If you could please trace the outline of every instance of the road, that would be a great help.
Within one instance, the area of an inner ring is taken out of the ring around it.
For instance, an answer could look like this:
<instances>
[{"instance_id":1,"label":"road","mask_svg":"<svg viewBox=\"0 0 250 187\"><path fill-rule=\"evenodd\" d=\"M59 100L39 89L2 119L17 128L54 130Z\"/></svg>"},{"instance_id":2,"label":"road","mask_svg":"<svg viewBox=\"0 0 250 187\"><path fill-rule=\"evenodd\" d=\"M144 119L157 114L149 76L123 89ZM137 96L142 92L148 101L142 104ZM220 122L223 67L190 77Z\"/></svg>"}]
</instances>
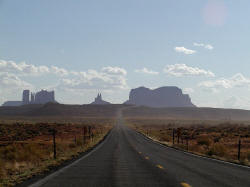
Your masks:
<instances>
[{"instance_id":1,"label":"road","mask_svg":"<svg viewBox=\"0 0 250 187\"><path fill-rule=\"evenodd\" d=\"M119 118L117 124L109 134L105 141L88 154L67 167L60 170L30 186L44 186L49 187L56 186L60 187L79 186L104 186L126 186L130 187L137 186L151 186L155 187L160 186L170 187L174 186L193 187L243 187L250 187L250 170L249 168L197 156L170 148L154 142L124 125L122 118Z\"/></svg>"}]
</instances>

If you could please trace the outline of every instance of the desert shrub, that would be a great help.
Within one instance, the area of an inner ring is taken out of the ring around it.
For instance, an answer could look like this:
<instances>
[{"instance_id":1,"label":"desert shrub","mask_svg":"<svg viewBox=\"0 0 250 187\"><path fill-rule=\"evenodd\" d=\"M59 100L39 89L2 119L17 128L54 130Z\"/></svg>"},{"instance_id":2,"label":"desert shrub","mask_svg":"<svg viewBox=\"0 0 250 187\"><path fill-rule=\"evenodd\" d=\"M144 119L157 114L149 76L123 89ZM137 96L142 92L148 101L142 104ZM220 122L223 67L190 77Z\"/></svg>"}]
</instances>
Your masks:
<instances>
[{"instance_id":1,"label":"desert shrub","mask_svg":"<svg viewBox=\"0 0 250 187\"><path fill-rule=\"evenodd\" d=\"M204 153L205 151L204 147L203 147L196 144L192 144L194 145L189 145L189 151L197 152L198 153Z\"/></svg>"},{"instance_id":2,"label":"desert shrub","mask_svg":"<svg viewBox=\"0 0 250 187\"><path fill-rule=\"evenodd\" d=\"M209 147L211 143L211 140L206 136L202 136L198 138L197 139L197 144L200 145L207 145L205 146Z\"/></svg>"},{"instance_id":3,"label":"desert shrub","mask_svg":"<svg viewBox=\"0 0 250 187\"><path fill-rule=\"evenodd\" d=\"M82 145L83 141L82 143L83 139L82 141L79 137L77 140L77 146L82 146Z\"/></svg>"},{"instance_id":4,"label":"desert shrub","mask_svg":"<svg viewBox=\"0 0 250 187\"><path fill-rule=\"evenodd\" d=\"M220 137L215 137L214 140L215 144L216 143L220 141Z\"/></svg>"},{"instance_id":5,"label":"desert shrub","mask_svg":"<svg viewBox=\"0 0 250 187\"><path fill-rule=\"evenodd\" d=\"M4 162L0 157L0 167L1 165L0 170L0 179L1 179L5 176L4 167Z\"/></svg>"},{"instance_id":6,"label":"desert shrub","mask_svg":"<svg viewBox=\"0 0 250 187\"><path fill-rule=\"evenodd\" d=\"M36 163L40 160L48 156L48 149L38 144L32 143L30 144L25 144L21 146L21 149L18 153L17 161L26 161L28 160L32 162L36 162Z\"/></svg>"},{"instance_id":7,"label":"desert shrub","mask_svg":"<svg viewBox=\"0 0 250 187\"><path fill-rule=\"evenodd\" d=\"M4 147L3 147L0 152L1 152L1 156L3 160L12 161L16 159L17 155L17 150L15 145L9 145Z\"/></svg>"},{"instance_id":8,"label":"desert shrub","mask_svg":"<svg viewBox=\"0 0 250 187\"><path fill-rule=\"evenodd\" d=\"M69 146L69 148L73 149L71 148L76 148L76 144L74 143L70 143Z\"/></svg>"},{"instance_id":9,"label":"desert shrub","mask_svg":"<svg viewBox=\"0 0 250 187\"><path fill-rule=\"evenodd\" d=\"M226 155L227 154L227 150L225 146L221 144L217 143L215 143L209 150L207 153L207 155L211 156L214 155L222 157Z\"/></svg>"},{"instance_id":10,"label":"desert shrub","mask_svg":"<svg viewBox=\"0 0 250 187\"><path fill-rule=\"evenodd\" d=\"M6 146L1 150L0 151L1 158L4 160L12 162L30 162L37 163L42 159L48 156L48 149L44 148L43 149L40 145L31 143L33 144L13 144Z\"/></svg>"},{"instance_id":11,"label":"desert shrub","mask_svg":"<svg viewBox=\"0 0 250 187\"><path fill-rule=\"evenodd\" d=\"M171 141L170 137L168 136L161 136L159 140L160 141L168 142Z\"/></svg>"}]
</instances>

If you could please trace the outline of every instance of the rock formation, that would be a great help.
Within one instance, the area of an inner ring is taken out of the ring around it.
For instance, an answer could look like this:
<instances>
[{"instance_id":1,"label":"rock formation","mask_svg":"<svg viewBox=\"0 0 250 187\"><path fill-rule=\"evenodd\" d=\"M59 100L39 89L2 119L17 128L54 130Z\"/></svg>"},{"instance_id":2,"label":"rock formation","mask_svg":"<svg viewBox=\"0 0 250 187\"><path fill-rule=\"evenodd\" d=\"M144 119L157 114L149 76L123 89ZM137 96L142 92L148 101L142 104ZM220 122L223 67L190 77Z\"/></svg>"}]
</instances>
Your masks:
<instances>
[{"instance_id":1,"label":"rock formation","mask_svg":"<svg viewBox=\"0 0 250 187\"><path fill-rule=\"evenodd\" d=\"M124 103L125 104L130 104L139 106L160 107L195 107L194 103L193 105L189 96L190 95L184 94L182 92L182 90L177 87L171 87L173 86L169 87L162 87L152 90L148 88L142 87L137 88L130 91L129 100Z\"/></svg>"},{"instance_id":2,"label":"rock formation","mask_svg":"<svg viewBox=\"0 0 250 187\"><path fill-rule=\"evenodd\" d=\"M30 90L23 90L23 92L22 101L7 101L1 106L18 106L32 104L44 104L52 102L53 103L57 103L57 101L55 99L55 95L54 91L40 90L42 91L35 93L31 93L30 95Z\"/></svg>"},{"instance_id":3,"label":"rock formation","mask_svg":"<svg viewBox=\"0 0 250 187\"><path fill-rule=\"evenodd\" d=\"M96 97L94 102L90 103L95 105L99 105L112 104L106 101L102 100L102 98L101 94L98 93L97 97Z\"/></svg>"}]
</instances>

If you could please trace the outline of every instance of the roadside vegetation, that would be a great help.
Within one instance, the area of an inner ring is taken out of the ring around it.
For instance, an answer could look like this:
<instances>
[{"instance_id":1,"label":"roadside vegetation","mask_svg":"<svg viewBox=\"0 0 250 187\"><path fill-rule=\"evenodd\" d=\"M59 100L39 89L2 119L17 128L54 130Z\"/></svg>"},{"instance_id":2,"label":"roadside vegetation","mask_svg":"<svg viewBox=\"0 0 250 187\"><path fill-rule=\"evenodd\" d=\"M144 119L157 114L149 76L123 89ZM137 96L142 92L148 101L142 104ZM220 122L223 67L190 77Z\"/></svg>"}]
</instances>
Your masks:
<instances>
[{"instance_id":1,"label":"roadside vegetation","mask_svg":"<svg viewBox=\"0 0 250 187\"><path fill-rule=\"evenodd\" d=\"M107 119L101 118L85 118L77 122L67 123L38 122L34 123L28 122L8 122L0 124L0 186L13 186L33 176L42 174L60 165L66 161L75 158L95 145L102 140L112 127L115 121L112 117ZM56 151L56 155L54 155L53 132L55 132ZM43 122L43 119L39 120Z\"/></svg>"},{"instance_id":2,"label":"roadside vegetation","mask_svg":"<svg viewBox=\"0 0 250 187\"><path fill-rule=\"evenodd\" d=\"M149 118L151 119L143 118L127 118L126 120L128 125L139 132L145 135L154 140L162 143L169 146L195 153L201 155L215 158L241 164L248 165L250 166L250 125L233 122L229 122L195 121L184 121L157 119ZM239 150L239 142L240 144L240 153Z\"/></svg>"}]
</instances>

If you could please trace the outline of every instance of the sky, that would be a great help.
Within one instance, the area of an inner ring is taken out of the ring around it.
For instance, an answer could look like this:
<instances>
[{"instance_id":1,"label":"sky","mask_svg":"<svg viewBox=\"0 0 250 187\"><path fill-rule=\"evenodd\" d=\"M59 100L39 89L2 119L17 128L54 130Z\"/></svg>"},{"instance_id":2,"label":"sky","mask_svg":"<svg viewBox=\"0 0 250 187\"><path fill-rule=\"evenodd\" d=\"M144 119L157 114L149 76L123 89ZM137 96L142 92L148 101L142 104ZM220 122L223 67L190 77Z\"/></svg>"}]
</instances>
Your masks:
<instances>
[{"instance_id":1,"label":"sky","mask_svg":"<svg viewBox=\"0 0 250 187\"><path fill-rule=\"evenodd\" d=\"M189 94L194 104L200 107L213 107L250 109L250 54L249 50L250 38L250 27L249 20L250 0L190 0L186 1L176 0L95 0L91 1L83 0L0 0L0 104L7 100L20 100L24 89L29 89L34 92L44 89L55 90L56 100L61 103L70 104L80 104L89 103L93 101L98 92L102 93L104 99L113 103L122 103L128 99L130 89L143 86L153 89L162 86L176 86L182 89L184 93Z\"/></svg>"}]
</instances>

